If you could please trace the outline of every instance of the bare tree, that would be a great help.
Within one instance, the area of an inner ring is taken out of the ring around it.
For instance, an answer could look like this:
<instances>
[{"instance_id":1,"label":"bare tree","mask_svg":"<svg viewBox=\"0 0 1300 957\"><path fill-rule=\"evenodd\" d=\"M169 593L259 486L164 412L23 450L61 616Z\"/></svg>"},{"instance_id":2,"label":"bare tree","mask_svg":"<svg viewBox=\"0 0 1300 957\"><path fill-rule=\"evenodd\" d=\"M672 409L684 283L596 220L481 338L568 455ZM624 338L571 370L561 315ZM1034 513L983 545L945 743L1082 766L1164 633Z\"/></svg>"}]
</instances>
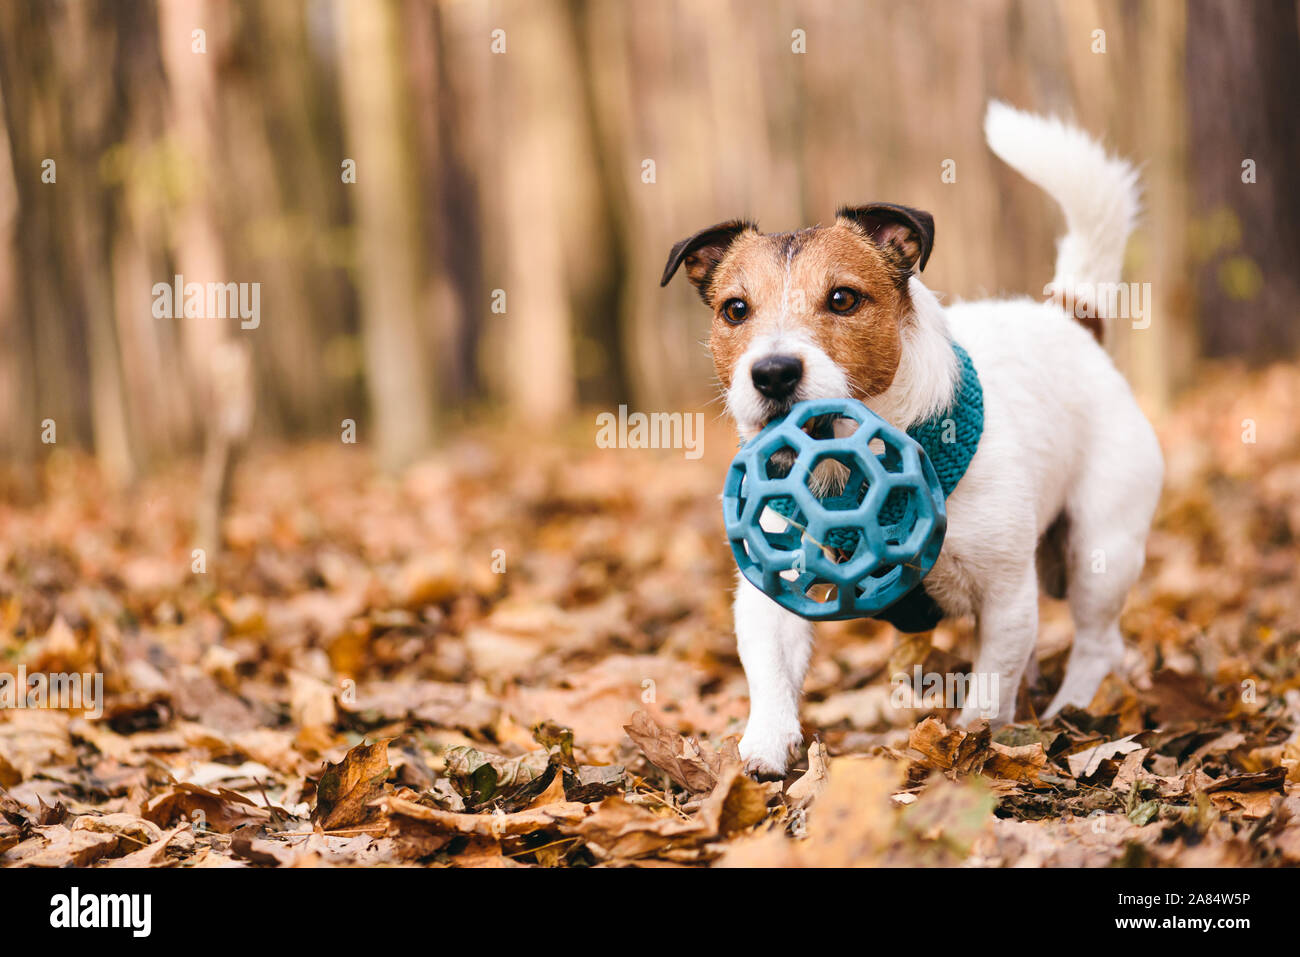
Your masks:
<instances>
[{"instance_id":1,"label":"bare tree","mask_svg":"<svg viewBox=\"0 0 1300 957\"><path fill-rule=\"evenodd\" d=\"M337 6L342 47L340 59L347 157L355 161L355 215L356 282L359 288L367 380L379 459L393 470L407 464L430 446L434 438L433 401L428 362L419 346L419 304L415 236L416 189L410 167L409 116L404 99L396 6L389 0L343 0Z\"/></svg>"}]
</instances>

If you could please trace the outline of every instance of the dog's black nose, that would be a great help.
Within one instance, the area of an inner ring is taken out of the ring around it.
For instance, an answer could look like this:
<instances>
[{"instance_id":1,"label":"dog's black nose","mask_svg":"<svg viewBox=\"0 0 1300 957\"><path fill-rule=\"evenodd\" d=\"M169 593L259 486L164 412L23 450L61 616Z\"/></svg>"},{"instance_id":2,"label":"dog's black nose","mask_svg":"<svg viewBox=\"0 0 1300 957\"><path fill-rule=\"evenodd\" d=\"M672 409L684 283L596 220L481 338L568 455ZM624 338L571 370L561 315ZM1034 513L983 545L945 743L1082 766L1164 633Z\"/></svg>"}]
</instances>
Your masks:
<instances>
[{"instance_id":1,"label":"dog's black nose","mask_svg":"<svg viewBox=\"0 0 1300 957\"><path fill-rule=\"evenodd\" d=\"M803 374L803 363L798 357L785 355L766 356L753 363L751 370L751 377L756 389L763 395L773 400L783 400L789 398L797 386Z\"/></svg>"}]
</instances>

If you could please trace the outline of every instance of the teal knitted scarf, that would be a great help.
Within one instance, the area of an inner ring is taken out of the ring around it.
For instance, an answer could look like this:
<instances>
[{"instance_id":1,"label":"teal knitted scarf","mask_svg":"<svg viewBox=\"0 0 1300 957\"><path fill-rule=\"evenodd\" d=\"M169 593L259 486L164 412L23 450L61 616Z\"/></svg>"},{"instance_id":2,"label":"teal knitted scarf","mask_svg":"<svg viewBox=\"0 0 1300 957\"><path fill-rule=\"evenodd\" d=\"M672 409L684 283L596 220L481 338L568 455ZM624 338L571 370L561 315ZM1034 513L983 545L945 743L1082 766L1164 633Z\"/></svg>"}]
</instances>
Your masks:
<instances>
[{"instance_id":1,"label":"teal knitted scarf","mask_svg":"<svg viewBox=\"0 0 1300 957\"><path fill-rule=\"evenodd\" d=\"M924 448L934 467L946 497L950 495L964 474L979 445L984 423L983 390L969 353L954 341L953 347L961 370L952 401L946 409L907 429L908 434Z\"/></svg>"}]
</instances>

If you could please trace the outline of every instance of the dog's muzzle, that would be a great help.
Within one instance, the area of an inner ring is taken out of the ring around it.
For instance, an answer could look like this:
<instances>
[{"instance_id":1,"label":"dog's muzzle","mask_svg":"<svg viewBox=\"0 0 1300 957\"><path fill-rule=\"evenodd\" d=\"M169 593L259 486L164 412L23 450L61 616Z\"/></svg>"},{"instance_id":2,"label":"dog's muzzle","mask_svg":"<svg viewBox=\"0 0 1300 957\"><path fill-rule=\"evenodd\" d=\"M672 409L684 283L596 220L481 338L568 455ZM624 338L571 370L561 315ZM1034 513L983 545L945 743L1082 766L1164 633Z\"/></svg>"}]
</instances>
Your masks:
<instances>
[{"instance_id":1,"label":"dog's muzzle","mask_svg":"<svg viewBox=\"0 0 1300 957\"><path fill-rule=\"evenodd\" d=\"M766 398L777 403L789 403L803 377L803 362L799 357L788 355L770 355L755 361L751 367L751 379L757 391Z\"/></svg>"}]
</instances>

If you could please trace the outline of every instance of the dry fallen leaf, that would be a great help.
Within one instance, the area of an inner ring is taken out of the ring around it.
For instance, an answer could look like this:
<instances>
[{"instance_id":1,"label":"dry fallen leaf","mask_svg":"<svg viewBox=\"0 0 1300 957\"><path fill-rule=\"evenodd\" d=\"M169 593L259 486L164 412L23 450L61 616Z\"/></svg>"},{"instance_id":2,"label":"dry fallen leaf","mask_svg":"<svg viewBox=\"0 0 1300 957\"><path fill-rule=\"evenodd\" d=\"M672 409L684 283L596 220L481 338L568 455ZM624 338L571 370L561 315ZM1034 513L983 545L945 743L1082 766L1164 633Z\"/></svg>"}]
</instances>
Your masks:
<instances>
[{"instance_id":1,"label":"dry fallen leaf","mask_svg":"<svg viewBox=\"0 0 1300 957\"><path fill-rule=\"evenodd\" d=\"M109 833L99 833L85 829L73 830L60 824L36 829L37 836L17 846L6 854L6 862L25 867L52 868L87 867L99 860L115 853L119 846L119 836Z\"/></svg>"},{"instance_id":2,"label":"dry fallen leaf","mask_svg":"<svg viewBox=\"0 0 1300 957\"><path fill-rule=\"evenodd\" d=\"M23 778L22 774L5 758L3 754L0 754L0 788L9 788L21 782Z\"/></svg>"},{"instance_id":3,"label":"dry fallen leaf","mask_svg":"<svg viewBox=\"0 0 1300 957\"><path fill-rule=\"evenodd\" d=\"M988 759L991 736L987 722L982 723L976 728L969 731L949 728L937 718L929 717L918 724L911 732L908 743L910 747L921 755L921 763L924 767L964 774L977 773Z\"/></svg>"},{"instance_id":4,"label":"dry fallen leaf","mask_svg":"<svg viewBox=\"0 0 1300 957\"><path fill-rule=\"evenodd\" d=\"M630 804L619 797L610 797L601 802L589 816L564 828L564 833L580 838L599 860L633 860L669 850L675 846L694 845L698 840L707 838L710 829L697 821L670 813L658 815L642 807Z\"/></svg>"},{"instance_id":5,"label":"dry fallen leaf","mask_svg":"<svg viewBox=\"0 0 1300 957\"><path fill-rule=\"evenodd\" d=\"M700 805L697 820L704 825L710 836L727 836L737 831L746 829L762 821L767 816L768 788L744 774L739 761L731 761L723 767L712 792Z\"/></svg>"},{"instance_id":6,"label":"dry fallen leaf","mask_svg":"<svg viewBox=\"0 0 1300 957\"><path fill-rule=\"evenodd\" d=\"M526 808L530 810L541 808L554 804L565 803L566 799L563 774L557 772L552 778L550 783L543 792L538 795Z\"/></svg>"},{"instance_id":7,"label":"dry fallen leaf","mask_svg":"<svg viewBox=\"0 0 1300 957\"><path fill-rule=\"evenodd\" d=\"M642 751L650 763L664 771L674 782L692 792L712 791L717 782L719 771L726 756L706 750L698 741L686 738L672 730L661 726L645 711L637 711L624 730Z\"/></svg>"},{"instance_id":8,"label":"dry fallen leaf","mask_svg":"<svg viewBox=\"0 0 1300 957\"><path fill-rule=\"evenodd\" d=\"M1209 794L1211 802L1218 810L1225 812L1241 812L1246 818L1255 819L1262 818L1269 814L1280 795L1274 792L1256 790L1250 791L1217 790Z\"/></svg>"},{"instance_id":9,"label":"dry fallen leaf","mask_svg":"<svg viewBox=\"0 0 1300 957\"><path fill-rule=\"evenodd\" d=\"M553 803L543 807L511 813L492 813L474 814L450 812L424 806L390 794L375 803L387 822L387 833L402 849L405 856L424 857L435 852L456 836L468 836L498 840L520 837L542 831L559 831L583 821L591 812L590 805L575 802Z\"/></svg>"},{"instance_id":10,"label":"dry fallen leaf","mask_svg":"<svg viewBox=\"0 0 1300 957\"><path fill-rule=\"evenodd\" d=\"M1133 740L1136 735L1129 735L1114 741L1107 741L1068 755L1067 761L1071 774L1078 779L1086 779L1096 773L1103 761L1140 750L1141 745Z\"/></svg>"},{"instance_id":11,"label":"dry fallen leaf","mask_svg":"<svg viewBox=\"0 0 1300 957\"><path fill-rule=\"evenodd\" d=\"M181 857L194 847L193 829L186 823L161 832L157 840L141 848L109 861L108 865L114 867L161 867L178 866Z\"/></svg>"},{"instance_id":12,"label":"dry fallen leaf","mask_svg":"<svg viewBox=\"0 0 1300 957\"><path fill-rule=\"evenodd\" d=\"M808 754L809 768L803 775L789 786L786 791L786 799L790 806L796 809L806 808L824 792L829 781L826 748L820 741L816 741L809 747Z\"/></svg>"},{"instance_id":13,"label":"dry fallen leaf","mask_svg":"<svg viewBox=\"0 0 1300 957\"><path fill-rule=\"evenodd\" d=\"M884 758L855 759L840 758L829 764L829 782L823 794L808 811L807 839L793 840L775 828L757 837L732 843L720 861L722 866L831 867L869 866L883 863L895 838L900 814L890 799L902 776L902 765Z\"/></svg>"},{"instance_id":14,"label":"dry fallen leaf","mask_svg":"<svg viewBox=\"0 0 1300 957\"><path fill-rule=\"evenodd\" d=\"M184 820L221 833L229 833L239 827L251 824L262 825L270 821L271 812L238 793L222 788L211 790L190 784L178 783L149 799L142 809L142 817L162 828L172 827L178 820Z\"/></svg>"},{"instance_id":15,"label":"dry fallen leaf","mask_svg":"<svg viewBox=\"0 0 1300 957\"><path fill-rule=\"evenodd\" d=\"M983 773L999 778L1021 782L1033 786L1040 784L1039 775L1047 768L1047 756L1040 742L1015 747L1003 745L996 742L990 742L990 753L982 768Z\"/></svg>"},{"instance_id":16,"label":"dry fallen leaf","mask_svg":"<svg viewBox=\"0 0 1300 957\"><path fill-rule=\"evenodd\" d=\"M327 831L350 827L363 823L372 816L371 802L382 793L389 771L388 744L393 739L384 739L370 745L361 744L351 749L339 764L327 764L317 788L317 804L311 819Z\"/></svg>"}]
</instances>

